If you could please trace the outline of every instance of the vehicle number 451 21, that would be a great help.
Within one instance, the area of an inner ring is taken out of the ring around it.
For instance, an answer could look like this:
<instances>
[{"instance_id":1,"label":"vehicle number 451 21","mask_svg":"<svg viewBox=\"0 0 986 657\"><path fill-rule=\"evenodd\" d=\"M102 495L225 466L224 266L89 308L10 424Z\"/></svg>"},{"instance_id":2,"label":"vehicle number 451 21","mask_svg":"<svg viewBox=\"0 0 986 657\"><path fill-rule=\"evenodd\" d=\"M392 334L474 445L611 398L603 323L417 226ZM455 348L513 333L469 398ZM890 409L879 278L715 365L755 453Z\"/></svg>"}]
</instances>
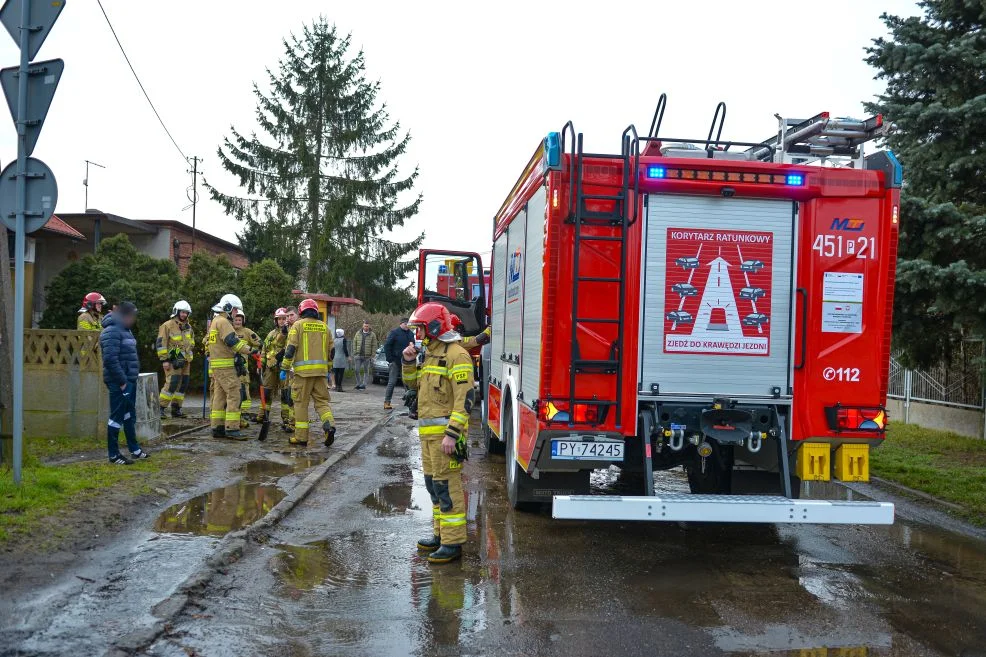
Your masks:
<instances>
[{"instance_id":1,"label":"vehicle number 451 21","mask_svg":"<svg viewBox=\"0 0 986 657\"><path fill-rule=\"evenodd\" d=\"M839 368L827 367L822 372L823 378L827 381L852 382L859 382L860 378L860 369L851 367Z\"/></svg>"},{"instance_id":2,"label":"vehicle number 451 21","mask_svg":"<svg viewBox=\"0 0 986 657\"><path fill-rule=\"evenodd\" d=\"M876 240L872 237L844 237L840 235L819 235L815 238L812 249L822 257L837 258L854 257L860 259L876 259Z\"/></svg>"}]
</instances>

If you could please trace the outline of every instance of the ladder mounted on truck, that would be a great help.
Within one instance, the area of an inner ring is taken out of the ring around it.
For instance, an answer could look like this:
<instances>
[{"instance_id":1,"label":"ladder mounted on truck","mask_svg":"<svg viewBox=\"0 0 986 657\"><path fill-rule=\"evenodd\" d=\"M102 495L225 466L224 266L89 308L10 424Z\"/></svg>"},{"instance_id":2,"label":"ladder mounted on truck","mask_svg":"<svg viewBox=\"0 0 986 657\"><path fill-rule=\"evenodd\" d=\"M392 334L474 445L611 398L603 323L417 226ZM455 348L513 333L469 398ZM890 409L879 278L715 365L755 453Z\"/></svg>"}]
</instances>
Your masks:
<instances>
[{"instance_id":1,"label":"ladder mounted on truck","mask_svg":"<svg viewBox=\"0 0 986 657\"><path fill-rule=\"evenodd\" d=\"M854 162L861 162L863 157L862 145L866 142L881 137L886 131L882 115L878 114L865 119L833 118L829 112L822 112L808 119L783 118L777 115L778 123L777 134L763 141L759 146L747 150L751 159L790 164L803 164L829 158L846 158L853 161L855 168L862 168Z\"/></svg>"},{"instance_id":2,"label":"ladder mounted on truck","mask_svg":"<svg viewBox=\"0 0 986 657\"><path fill-rule=\"evenodd\" d=\"M571 138L569 167L570 195L568 222L574 224L572 302L573 316L571 335L571 359L569 395L569 409L574 409L577 404L592 404L616 412L616 427L621 425L623 386L623 336L625 320L626 276L626 246L627 230L636 218L638 197L630 182L632 175L630 149L626 131L624 135L622 154L622 185L618 194L587 194L583 188L584 158L595 156L583 151L583 134L575 132L573 124L570 120L561 130L561 150L565 153L567 136ZM580 268L584 245L593 242L608 242L617 244L619 249L619 264L618 275L614 277L586 276ZM579 302L583 283L608 283L617 285L617 311L615 316L588 316L579 314ZM616 337L610 346L609 358L598 360L583 358L579 343L579 327L603 324L616 325ZM611 399L581 398L576 393L577 377L587 374L601 374L615 377L615 397ZM588 201L612 202L612 210L595 210L588 207ZM616 234L600 234L593 227L617 228ZM570 413L570 424L575 415Z\"/></svg>"}]
</instances>

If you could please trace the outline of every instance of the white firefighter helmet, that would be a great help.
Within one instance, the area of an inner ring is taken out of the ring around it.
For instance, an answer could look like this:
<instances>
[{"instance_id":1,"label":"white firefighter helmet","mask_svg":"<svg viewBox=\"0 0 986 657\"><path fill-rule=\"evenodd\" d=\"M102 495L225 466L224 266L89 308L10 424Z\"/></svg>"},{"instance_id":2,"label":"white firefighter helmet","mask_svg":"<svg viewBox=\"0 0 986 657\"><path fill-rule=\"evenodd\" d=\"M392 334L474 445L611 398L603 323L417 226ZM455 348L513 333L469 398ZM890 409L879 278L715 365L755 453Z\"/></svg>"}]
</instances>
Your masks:
<instances>
[{"instance_id":1,"label":"white firefighter helmet","mask_svg":"<svg viewBox=\"0 0 986 657\"><path fill-rule=\"evenodd\" d=\"M172 311L171 318L175 317L181 312L187 312L190 316L192 312L190 304L184 300L180 300L174 304Z\"/></svg>"},{"instance_id":2,"label":"white firefighter helmet","mask_svg":"<svg viewBox=\"0 0 986 657\"><path fill-rule=\"evenodd\" d=\"M214 309L218 306L219 310L217 312L231 313L235 309L243 310L243 305L238 296L231 294L225 294L219 301Z\"/></svg>"}]
</instances>

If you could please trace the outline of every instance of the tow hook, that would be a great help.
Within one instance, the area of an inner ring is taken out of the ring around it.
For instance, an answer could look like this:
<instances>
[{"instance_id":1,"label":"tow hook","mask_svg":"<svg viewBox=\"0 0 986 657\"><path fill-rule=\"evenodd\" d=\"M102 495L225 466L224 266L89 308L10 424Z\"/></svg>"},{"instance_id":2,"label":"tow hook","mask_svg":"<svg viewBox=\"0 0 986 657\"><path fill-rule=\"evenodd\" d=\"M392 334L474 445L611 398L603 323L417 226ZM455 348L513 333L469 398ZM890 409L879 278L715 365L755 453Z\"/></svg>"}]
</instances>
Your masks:
<instances>
[{"instance_id":1,"label":"tow hook","mask_svg":"<svg viewBox=\"0 0 986 657\"><path fill-rule=\"evenodd\" d=\"M759 452L762 446L762 442L766 435L765 433L758 432L751 432L747 440L747 448L749 452L754 453Z\"/></svg>"},{"instance_id":2,"label":"tow hook","mask_svg":"<svg viewBox=\"0 0 986 657\"><path fill-rule=\"evenodd\" d=\"M664 436L669 439L668 444L672 451L680 451L684 445L685 431L682 429L668 429L664 431Z\"/></svg>"}]
</instances>

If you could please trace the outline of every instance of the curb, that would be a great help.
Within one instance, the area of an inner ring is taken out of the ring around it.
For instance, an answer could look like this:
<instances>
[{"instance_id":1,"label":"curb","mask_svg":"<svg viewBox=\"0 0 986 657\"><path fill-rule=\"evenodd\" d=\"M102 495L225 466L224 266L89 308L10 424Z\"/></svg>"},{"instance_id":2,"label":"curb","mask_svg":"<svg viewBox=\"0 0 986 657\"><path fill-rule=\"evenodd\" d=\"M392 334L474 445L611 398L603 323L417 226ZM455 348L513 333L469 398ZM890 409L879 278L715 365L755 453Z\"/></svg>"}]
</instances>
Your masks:
<instances>
[{"instance_id":1,"label":"curb","mask_svg":"<svg viewBox=\"0 0 986 657\"><path fill-rule=\"evenodd\" d=\"M331 453L325 461L317 466L263 517L246 528L225 535L205 563L182 582L173 594L156 605L150 612L158 619L152 626L133 631L116 639L113 646L105 655L111 657L134 654L151 644L167 629L168 624L184 610L193 594L205 588L219 571L239 559L250 541L274 527L308 496L312 490L335 464L349 457L381 427L393 419L394 415L390 414L370 424L351 441L340 449Z\"/></svg>"},{"instance_id":2,"label":"curb","mask_svg":"<svg viewBox=\"0 0 986 657\"><path fill-rule=\"evenodd\" d=\"M946 508L958 511L967 511L961 505L946 501L924 492L879 477L871 476L871 481L877 485L894 490L900 493L916 497L923 500L946 507Z\"/></svg>"}]
</instances>

